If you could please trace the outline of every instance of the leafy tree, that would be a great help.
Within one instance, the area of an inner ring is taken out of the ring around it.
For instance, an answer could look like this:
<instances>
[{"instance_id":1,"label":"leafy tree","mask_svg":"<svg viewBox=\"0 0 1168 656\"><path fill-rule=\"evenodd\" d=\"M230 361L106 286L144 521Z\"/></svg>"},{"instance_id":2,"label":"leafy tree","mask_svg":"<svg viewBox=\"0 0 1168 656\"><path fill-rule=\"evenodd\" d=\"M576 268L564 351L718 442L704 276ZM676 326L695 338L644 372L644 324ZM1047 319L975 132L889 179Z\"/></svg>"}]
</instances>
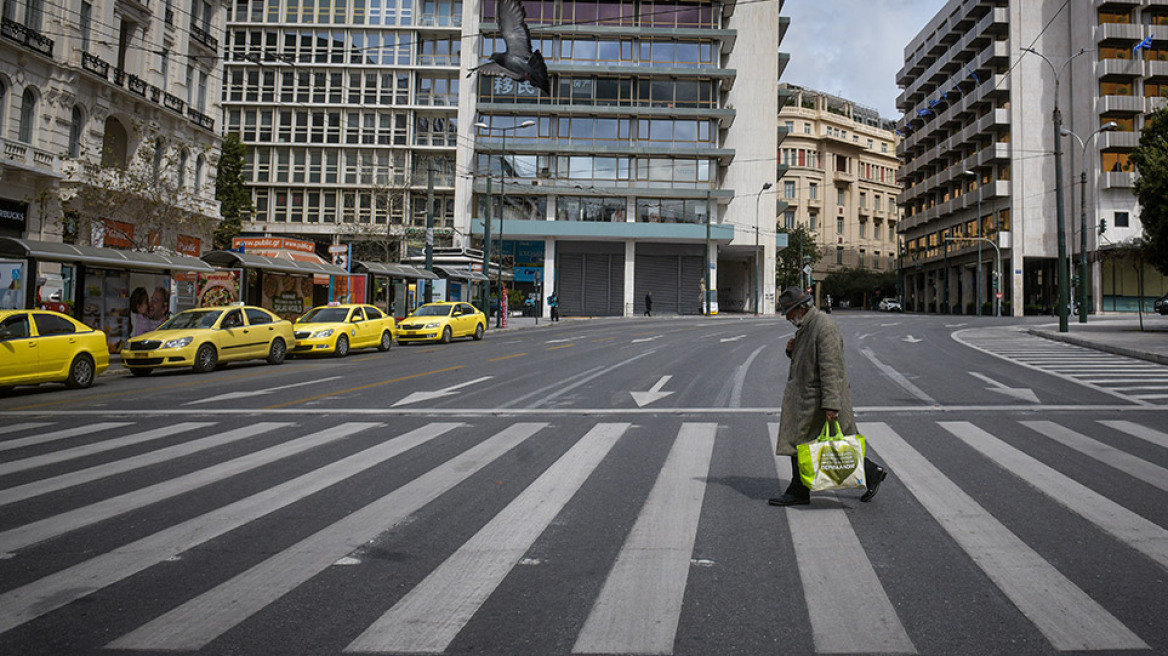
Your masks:
<instances>
[{"instance_id":1,"label":"leafy tree","mask_svg":"<svg viewBox=\"0 0 1168 656\"><path fill-rule=\"evenodd\" d=\"M806 227L801 224L792 229L783 228L779 229L779 233L788 235L788 244L786 248L778 252L776 262L776 288L781 290L789 286L802 286L804 279L803 269L805 261L813 266L822 258L823 254L814 237Z\"/></svg>"},{"instance_id":2,"label":"leafy tree","mask_svg":"<svg viewBox=\"0 0 1168 656\"><path fill-rule=\"evenodd\" d=\"M844 268L832 272L824 279L822 293L831 295L834 301L847 300L853 307L866 307L876 304L878 298L896 296L897 272L880 272L862 268Z\"/></svg>"},{"instance_id":3,"label":"leafy tree","mask_svg":"<svg viewBox=\"0 0 1168 656\"><path fill-rule=\"evenodd\" d=\"M131 249L143 251L169 250L164 244L175 244L178 233L205 238L213 229L215 217L199 210L200 198L186 170L197 155L198 147L163 135L150 126L137 124L134 131L141 136L137 150L127 156L108 146L103 153L84 152L68 163L60 193L41 200L47 216L55 216L67 241L124 242Z\"/></svg>"},{"instance_id":4,"label":"leafy tree","mask_svg":"<svg viewBox=\"0 0 1168 656\"><path fill-rule=\"evenodd\" d=\"M215 249L224 250L231 248L235 237L240 234L244 216L253 212L250 192L244 184L243 169L245 165L246 147L237 133L227 134L223 141L215 185L215 198L221 202L220 211L222 218L214 233L213 245Z\"/></svg>"},{"instance_id":5,"label":"leafy tree","mask_svg":"<svg viewBox=\"0 0 1168 656\"><path fill-rule=\"evenodd\" d=\"M1143 227L1142 249L1144 259L1161 273L1168 276L1168 108L1161 108L1150 115L1140 136L1139 146L1131 153L1130 160L1136 167L1139 174L1134 190L1141 208L1141 220Z\"/></svg>"}]
</instances>

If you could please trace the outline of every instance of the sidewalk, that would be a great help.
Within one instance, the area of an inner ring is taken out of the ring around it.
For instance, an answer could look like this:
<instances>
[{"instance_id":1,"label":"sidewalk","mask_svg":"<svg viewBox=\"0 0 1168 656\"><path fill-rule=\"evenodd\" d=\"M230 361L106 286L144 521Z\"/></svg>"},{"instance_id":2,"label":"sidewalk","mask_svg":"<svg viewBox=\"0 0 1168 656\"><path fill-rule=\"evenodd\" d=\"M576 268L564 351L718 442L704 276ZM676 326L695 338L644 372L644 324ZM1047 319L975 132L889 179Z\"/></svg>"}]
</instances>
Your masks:
<instances>
[{"instance_id":1,"label":"sidewalk","mask_svg":"<svg viewBox=\"0 0 1168 656\"><path fill-rule=\"evenodd\" d=\"M1149 314L1143 317L1143 331L1140 330L1140 321L1138 317L1113 315L1089 316L1086 324L1078 323L1077 317L1070 317L1069 331L1065 333L1058 332L1058 324L1027 328L1027 332L1045 338L1077 345L1101 351L1168 365L1168 316Z\"/></svg>"}]
</instances>

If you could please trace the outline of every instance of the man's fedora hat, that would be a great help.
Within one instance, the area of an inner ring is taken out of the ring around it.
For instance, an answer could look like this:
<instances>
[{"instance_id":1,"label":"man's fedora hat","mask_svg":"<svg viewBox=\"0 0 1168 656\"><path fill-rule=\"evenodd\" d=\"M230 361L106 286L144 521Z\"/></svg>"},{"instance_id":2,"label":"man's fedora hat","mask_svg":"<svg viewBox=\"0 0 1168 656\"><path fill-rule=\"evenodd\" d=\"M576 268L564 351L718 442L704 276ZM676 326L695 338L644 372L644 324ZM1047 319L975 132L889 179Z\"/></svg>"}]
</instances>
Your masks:
<instances>
[{"instance_id":1,"label":"man's fedora hat","mask_svg":"<svg viewBox=\"0 0 1168 656\"><path fill-rule=\"evenodd\" d=\"M779 314L785 315L797 307L811 303L814 299L801 288L797 286L790 286L783 291L778 299L779 303Z\"/></svg>"}]
</instances>

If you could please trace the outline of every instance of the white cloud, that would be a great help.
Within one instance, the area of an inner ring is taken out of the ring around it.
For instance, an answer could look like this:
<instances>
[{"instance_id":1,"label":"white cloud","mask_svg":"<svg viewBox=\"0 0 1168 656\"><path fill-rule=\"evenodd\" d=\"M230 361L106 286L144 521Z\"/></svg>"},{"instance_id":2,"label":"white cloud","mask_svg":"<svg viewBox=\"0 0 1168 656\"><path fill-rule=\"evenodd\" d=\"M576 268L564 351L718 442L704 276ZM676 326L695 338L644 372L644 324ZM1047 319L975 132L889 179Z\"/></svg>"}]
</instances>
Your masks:
<instances>
[{"instance_id":1,"label":"white cloud","mask_svg":"<svg viewBox=\"0 0 1168 656\"><path fill-rule=\"evenodd\" d=\"M828 93L877 109L882 117L896 120L903 115L895 106L900 90L896 85L895 76L904 63L904 48L945 4L947 0L787 0L781 14L790 18L790 26L779 50L790 54L790 61L780 81Z\"/></svg>"}]
</instances>

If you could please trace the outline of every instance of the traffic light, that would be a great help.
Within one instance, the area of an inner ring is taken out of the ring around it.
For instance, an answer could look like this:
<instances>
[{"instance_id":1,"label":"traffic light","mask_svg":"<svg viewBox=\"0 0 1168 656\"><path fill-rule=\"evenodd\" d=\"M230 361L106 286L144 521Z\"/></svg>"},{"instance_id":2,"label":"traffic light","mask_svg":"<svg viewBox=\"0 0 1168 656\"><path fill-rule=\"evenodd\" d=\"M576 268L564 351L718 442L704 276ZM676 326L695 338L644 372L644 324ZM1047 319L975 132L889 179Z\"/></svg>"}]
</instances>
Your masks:
<instances>
[{"instance_id":1,"label":"traffic light","mask_svg":"<svg viewBox=\"0 0 1168 656\"><path fill-rule=\"evenodd\" d=\"M999 288L999 281L997 277L995 276L992 281L992 289L996 292Z\"/></svg>"},{"instance_id":2,"label":"traffic light","mask_svg":"<svg viewBox=\"0 0 1168 656\"><path fill-rule=\"evenodd\" d=\"M1105 233L1107 229L1107 223L1106 219L1101 219L1099 223L1099 234L1101 235Z\"/></svg>"},{"instance_id":3,"label":"traffic light","mask_svg":"<svg viewBox=\"0 0 1168 656\"><path fill-rule=\"evenodd\" d=\"M1071 279L1071 283L1072 287L1078 287L1079 285L1080 278L1078 275L1074 275Z\"/></svg>"}]
</instances>

